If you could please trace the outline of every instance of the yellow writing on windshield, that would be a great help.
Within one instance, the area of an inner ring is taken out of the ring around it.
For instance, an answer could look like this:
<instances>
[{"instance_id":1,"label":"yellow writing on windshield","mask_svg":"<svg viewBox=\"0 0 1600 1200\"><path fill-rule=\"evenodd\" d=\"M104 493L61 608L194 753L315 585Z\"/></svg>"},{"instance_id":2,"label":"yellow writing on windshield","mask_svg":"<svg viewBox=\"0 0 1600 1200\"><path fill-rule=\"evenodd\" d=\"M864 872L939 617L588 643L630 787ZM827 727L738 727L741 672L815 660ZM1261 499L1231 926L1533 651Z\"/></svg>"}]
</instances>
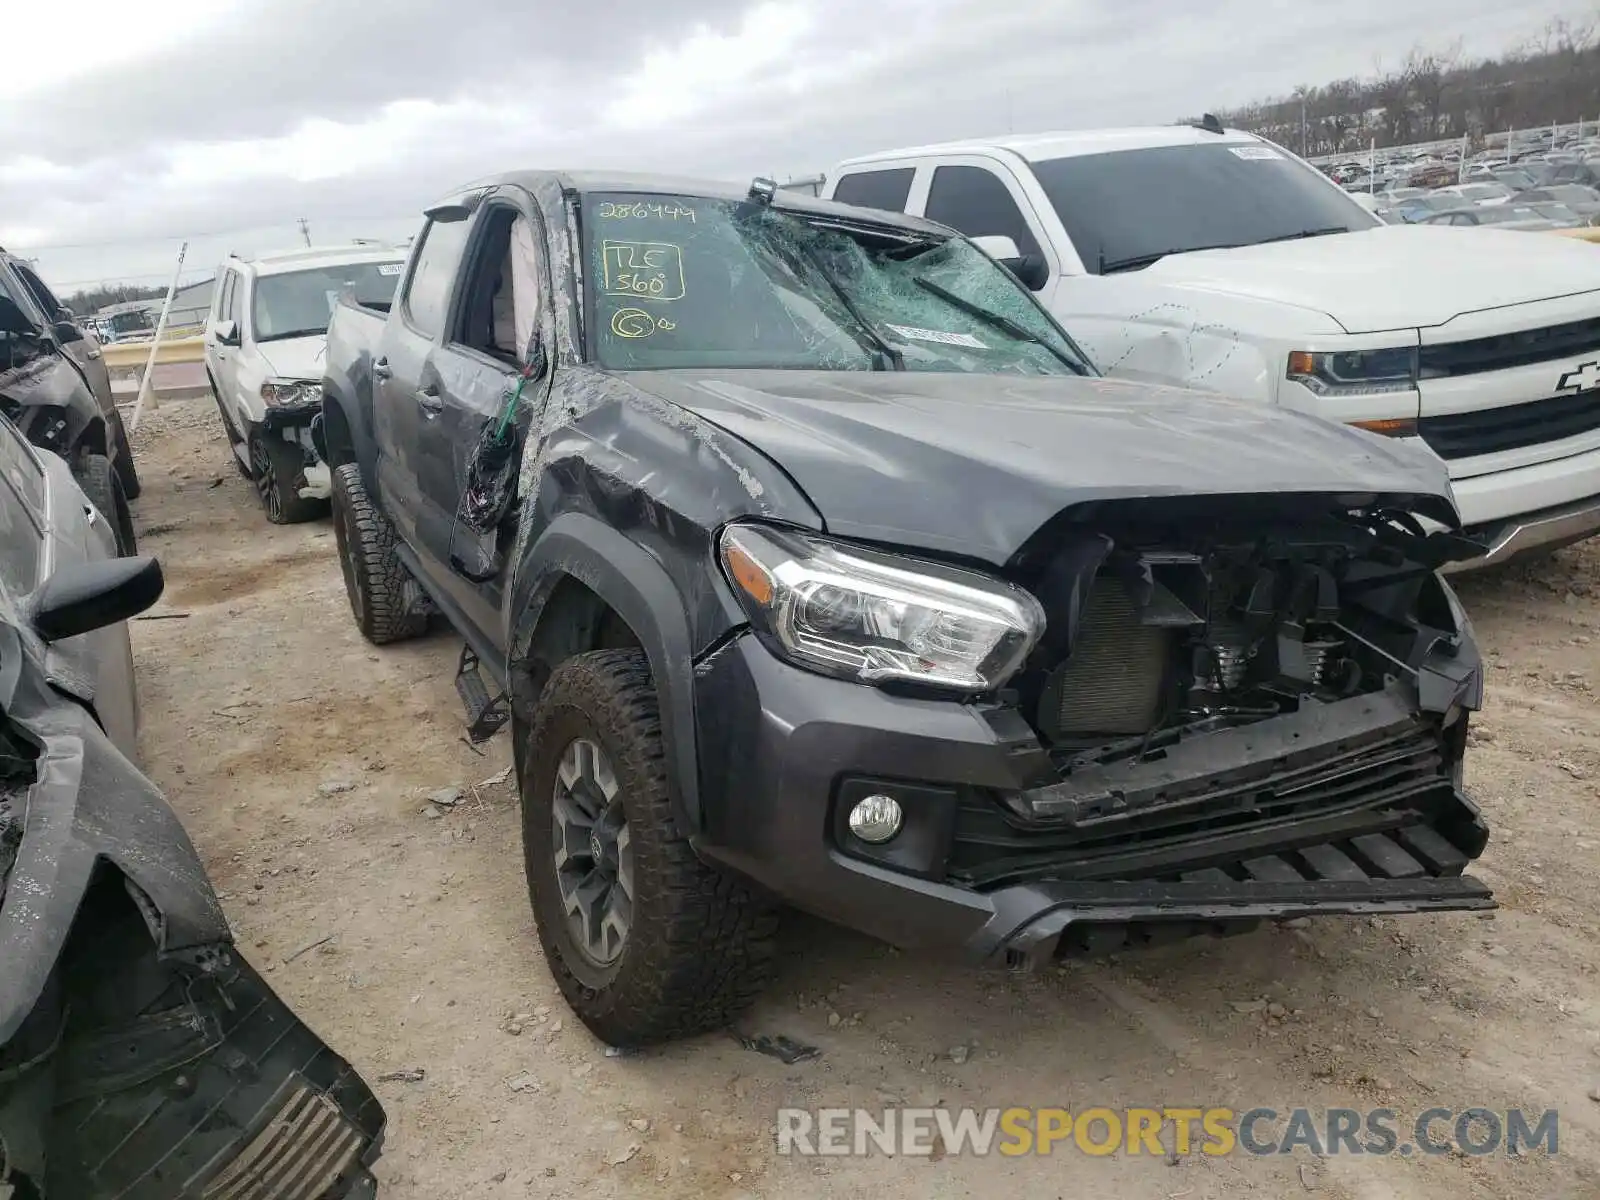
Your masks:
<instances>
[{"instance_id":1,"label":"yellow writing on windshield","mask_svg":"<svg viewBox=\"0 0 1600 1200\"><path fill-rule=\"evenodd\" d=\"M621 241L607 239L602 242L603 266L603 289L606 294L670 301L682 298L685 293L681 247L668 243Z\"/></svg>"}]
</instances>

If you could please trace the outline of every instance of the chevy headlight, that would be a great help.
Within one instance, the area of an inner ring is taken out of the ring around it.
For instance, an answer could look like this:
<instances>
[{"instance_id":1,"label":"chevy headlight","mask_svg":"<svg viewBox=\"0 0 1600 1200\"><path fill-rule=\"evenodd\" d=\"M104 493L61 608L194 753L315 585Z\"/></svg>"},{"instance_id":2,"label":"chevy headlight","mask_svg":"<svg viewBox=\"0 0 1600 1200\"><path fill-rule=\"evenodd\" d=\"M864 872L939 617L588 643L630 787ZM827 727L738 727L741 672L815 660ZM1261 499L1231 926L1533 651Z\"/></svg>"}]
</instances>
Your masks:
<instances>
[{"instance_id":1,"label":"chevy headlight","mask_svg":"<svg viewBox=\"0 0 1600 1200\"><path fill-rule=\"evenodd\" d=\"M819 672L862 682L909 681L974 693L997 689L1019 668L1045 629L1045 613L1030 593L998 579L938 563L886 554L800 533L750 525L730 525L720 535L719 555L724 571L756 629L771 649L794 663Z\"/></svg>"},{"instance_id":2,"label":"chevy headlight","mask_svg":"<svg viewBox=\"0 0 1600 1200\"><path fill-rule=\"evenodd\" d=\"M1287 377L1320 395L1368 395L1412 391L1418 387L1418 348L1412 346L1370 350L1334 352L1330 353L1295 351L1288 355Z\"/></svg>"},{"instance_id":3,"label":"chevy headlight","mask_svg":"<svg viewBox=\"0 0 1600 1200\"><path fill-rule=\"evenodd\" d=\"M260 395L266 404L274 407L299 405L320 402L322 391L321 384L313 381L282 379L270 379L261 384Z\"/></svg>"}]
</instances>

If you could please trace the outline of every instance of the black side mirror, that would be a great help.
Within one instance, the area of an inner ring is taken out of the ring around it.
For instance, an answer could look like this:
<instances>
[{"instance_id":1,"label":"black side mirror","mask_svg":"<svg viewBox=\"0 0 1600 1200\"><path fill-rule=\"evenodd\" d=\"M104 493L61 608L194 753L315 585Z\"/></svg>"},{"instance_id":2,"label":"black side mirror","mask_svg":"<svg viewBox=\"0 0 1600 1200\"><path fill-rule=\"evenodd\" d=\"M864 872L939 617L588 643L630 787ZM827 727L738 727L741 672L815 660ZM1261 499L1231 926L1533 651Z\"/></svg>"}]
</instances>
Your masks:
<instances>
[{"instance_id":1,"label":"black side mirror","mask_svg":"<svg viewBox=\"0 0 1600 1200\"><path fill-rule=\"evenodd\" d=\"M162 595L165 580L157 559L147 556L117 558L67 566L56 571L32 594L30 606L32 626L43 641L53 642L87 633L124 621L150 608Z\"/></svg>"},{"instance_id":2,"label":"black side mirror","mask_svg":"<svg viewBox=\"0 0 1600 1200\"><path fill-rule=\"evenodd\" d=\"M1027 254L1020 257L1001 260L1001 265L1005 266L1021 283L1031 291L1038 291L1044 287L1049 277L1049 268L1046 260L1042 254Z\"/></svg>"},{"instance_id":3,"label":"black side mirror","mask_svg":"<svg viewBox=\"0 0 1600 1200\"><path fill-rule=\"evenodd\" d=\"M51 326L55 337L60 344L66 344L84 341L83 331L73 322L69 320L59 320Z\"/></svg>"}]
</instances>

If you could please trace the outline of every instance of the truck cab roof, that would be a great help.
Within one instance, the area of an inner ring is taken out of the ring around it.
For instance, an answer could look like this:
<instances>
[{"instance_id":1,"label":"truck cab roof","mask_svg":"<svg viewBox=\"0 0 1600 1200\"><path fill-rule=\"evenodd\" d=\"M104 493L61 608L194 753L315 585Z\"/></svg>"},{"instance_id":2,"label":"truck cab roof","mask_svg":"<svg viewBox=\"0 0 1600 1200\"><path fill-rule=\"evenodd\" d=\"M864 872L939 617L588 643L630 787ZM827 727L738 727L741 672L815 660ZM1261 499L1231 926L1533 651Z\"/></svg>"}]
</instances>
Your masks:
<instances>
[{"instance_id":1,"label":"truck cab roof","mask_svg":"<svg viewBox=\"0 0 1600 1200\"><path fill-rule=\"evenodd\" d=\"M881 151L845 160L837 166L836 171L887 160L936 157L967 153L1005 151L1030 162L1085 155L1196 144L1240 144L1261 142L1260 138L1241 130L1225 129L1221 134L1186 125L1046 132L990 138L967 139Z\"/></svg>"},{"instance_id":2,"label":"truck cab roof","mask_svg":"<svg viewBox=\"0 0 1600 1200\"><path fill-rule=\"evenodd\" d=\"M384 263L404 259L407 252L405 247L360 245L333 245L272 252L248 257L230 256L226 265L235 269L245 270L257 276L266 276L282 274L325 266L361 263Z\"/></svg>"},{"instance_id":3,"label":"truck cab roof","mask_svg":"<svg viewBox=\"0 0 1600 1200\"><path fill-rule=\"evenodd\" d=\"M658 195L680 195L735 202L748 198L752 184L663 174L556 170L518 170L477 179L449 191L436 203L435 208L454 203L497 187L515 186L533 195L548 187L579 194L618 192ZM783 211L847 219L858 224L866 220L872 224L902 228L910 232L948 237L952 232L947 226L910 215L876 210L867 210L779 188L774 195L771 207Z\"/></svg>"}]
</instances>

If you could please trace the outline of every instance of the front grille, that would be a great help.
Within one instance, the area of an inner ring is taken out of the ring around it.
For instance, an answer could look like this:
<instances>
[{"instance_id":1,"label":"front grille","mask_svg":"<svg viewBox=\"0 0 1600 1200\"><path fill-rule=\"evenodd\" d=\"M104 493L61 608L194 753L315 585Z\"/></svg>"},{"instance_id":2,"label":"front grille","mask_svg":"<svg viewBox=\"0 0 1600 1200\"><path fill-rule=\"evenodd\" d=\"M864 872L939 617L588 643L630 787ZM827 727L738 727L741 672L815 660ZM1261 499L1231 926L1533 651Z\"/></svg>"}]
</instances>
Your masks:
<instances>
[{"instance_id":1,"label":"front grille","mask_svg":"<svg viewBox=\"0 0 1600 1200\"><path fill-rule=\"evenodd\" d=\"M293 1076L283 1084L281 1102L267 1125L204 1190L204 1200L318 1200L329 1195L334 1186L359 1163L366 1138L330 1098L311 1087L303 1077Z\"/></svg>"},{"instance_id":2,"label":"front grille","mask_svg":"<svg viewBox=\"0 0 1600 1200\"><path fill-rule=\"evenodd\" d=\"M1600 349L1600 317L1463 341L1423 345L1420 350L1420 367L1422 379L1467 375L1514 368L1569 358Z\"/></svg>"},{"instance_id":3,"label":"front grille","mask_svg":"<svg viewBox=\"0 0 1600 1200\"><path fill-rule=\"evenodd\" d=\"M1467 458L1552 442L1600 429L1600 389L1480 411L1420 418L1419 433L1438 456L1448 460Z\"/></svg>"},{"instance_id":4,"label":"front grille","mask_svg":"<svg viewBox=\"0 0 1600 1200\"><path fill-rule=\"evenodd\" d=\"M1387 737L1298 766L1284 764L1241 783L1153 805L1088 814L1073 822L1022 819L983 794L968 794L958 808L949 871L951 877L978 888L1031 877L1070 880L1178 879L1188 871L1224 866L1251 877L1243 862L1282 851L1286 844L1393 831L1417 821L1418 811L1454 797L1436 732L1419 724Z\"/></svg>"}]
</instances>

